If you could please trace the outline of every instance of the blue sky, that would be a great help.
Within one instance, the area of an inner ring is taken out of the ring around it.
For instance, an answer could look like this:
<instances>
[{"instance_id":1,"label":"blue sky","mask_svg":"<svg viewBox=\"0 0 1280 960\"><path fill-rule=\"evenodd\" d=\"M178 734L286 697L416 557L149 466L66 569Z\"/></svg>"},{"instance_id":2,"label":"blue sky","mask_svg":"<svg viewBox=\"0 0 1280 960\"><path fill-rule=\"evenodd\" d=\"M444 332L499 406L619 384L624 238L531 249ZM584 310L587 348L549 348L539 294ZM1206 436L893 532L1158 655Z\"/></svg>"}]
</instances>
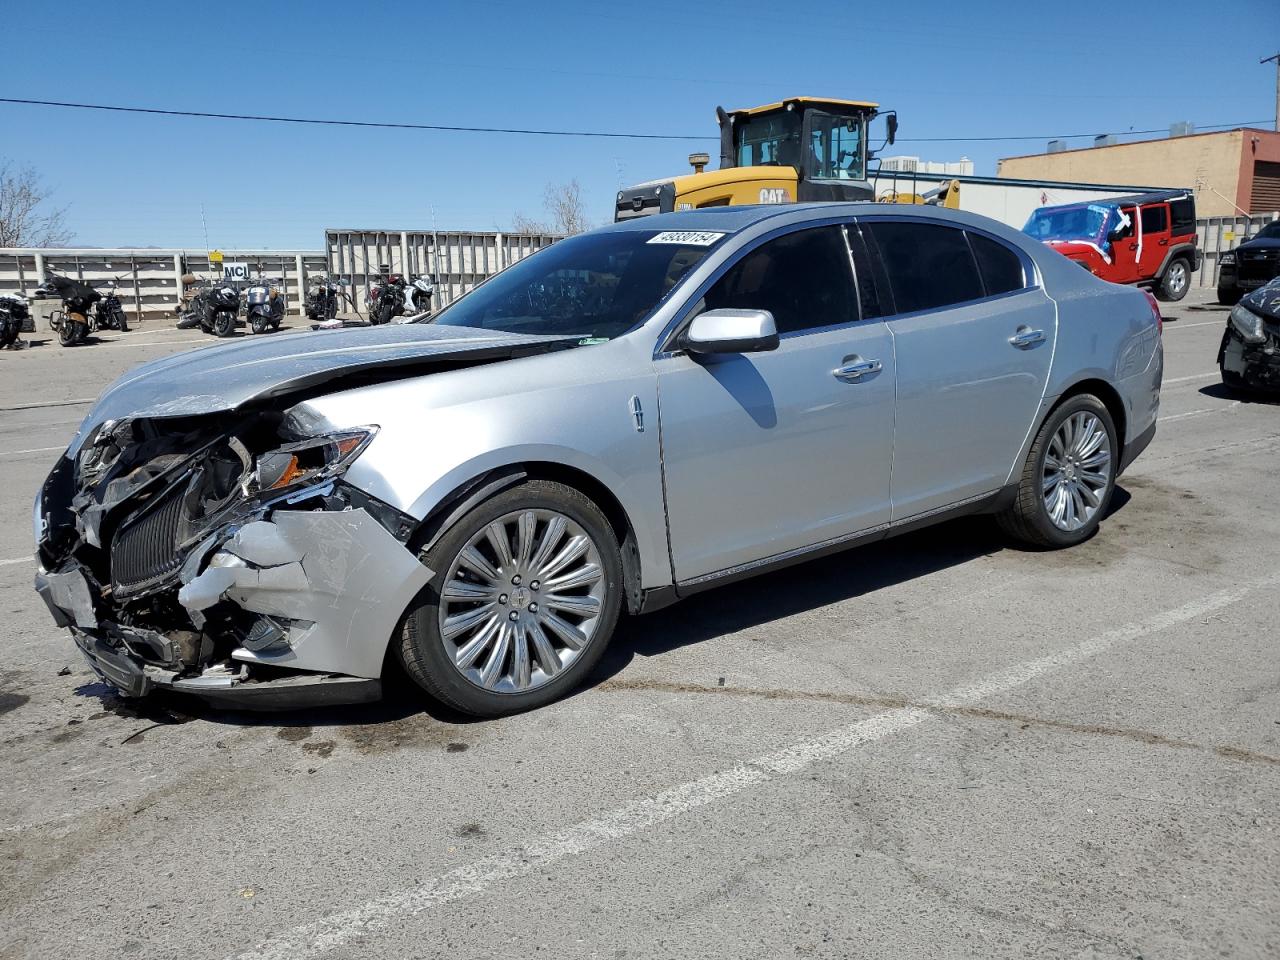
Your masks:
<instances>
[{"instance_id":1,"label":"blue sky","mask_svg":"<svg viewBox=\"0 0 1280 960\"><path fill-rule=\"evenodd\" d=\"M1034 135L1030 142L901 142L891 152L946 160L969 156L980 173L993 174L997 157L1044 150L1043 135L1163 128L1176 119L1200 124L1269 121L1274 115L1274 69L1257 61L1280 49L1280 6L1272 0L1239 0L1220 4L1159 0L1118 3L968 2L900 4L799 4L743 0L728 4L687 0L435 3L265 2L8 4L3 96L209 111L409 122L705 135L715 154L714 107L743 107L799 94L873 100L900 111L900 139ZM517 210L538 217L545 184L577 177L596 220L607 221L617 186L684 171L693 143L328 128L204 119L149 117L0 104L5 136L0 155L40 171L81 245L203 246L202 202L211 246L227 248L320 248L325 226L409 229L506 229Z\"/></svg>"}]
</instances>

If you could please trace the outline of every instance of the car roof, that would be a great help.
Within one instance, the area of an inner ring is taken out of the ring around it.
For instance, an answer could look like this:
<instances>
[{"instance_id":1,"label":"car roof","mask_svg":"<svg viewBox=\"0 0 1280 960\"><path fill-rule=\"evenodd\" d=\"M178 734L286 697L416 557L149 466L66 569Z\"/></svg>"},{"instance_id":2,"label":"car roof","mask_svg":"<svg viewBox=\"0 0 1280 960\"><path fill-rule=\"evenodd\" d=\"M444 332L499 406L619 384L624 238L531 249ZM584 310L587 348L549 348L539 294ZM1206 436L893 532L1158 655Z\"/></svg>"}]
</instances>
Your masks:
<instances>
[{"instance_id":1,"label":"car roof","mask_svg":"<svg viewBox=\"0 0 1280 960\"><path fill-rule=\"evenodd\" d=\"M1161 190L1120 196L1077 201L1069 203L1041 206L1038 210L1058 210L1083 208L1091 206L1140 206L1146 204L1181 199L1188 199L1192 197L1192 192L1188 190Z\"/></svg>"},{"instance_id":2,"label":"car roof","mask_svg":"<svg viewBox=\"0 0 1280 960\"><path fill-rule=\"evenodd\" d=\"M740 233L767 221L776 221L778 226L839 216L905 216L942 220L957 224L1002 229L1006 227L979 215L932 205L908 204L891 204L872 202L830 201L778 204L744 205L726 206L643 216L604 226L600 230L619 231L649 230L666 231L710 231L728 233Z\"/></svg>"}]
</instances>

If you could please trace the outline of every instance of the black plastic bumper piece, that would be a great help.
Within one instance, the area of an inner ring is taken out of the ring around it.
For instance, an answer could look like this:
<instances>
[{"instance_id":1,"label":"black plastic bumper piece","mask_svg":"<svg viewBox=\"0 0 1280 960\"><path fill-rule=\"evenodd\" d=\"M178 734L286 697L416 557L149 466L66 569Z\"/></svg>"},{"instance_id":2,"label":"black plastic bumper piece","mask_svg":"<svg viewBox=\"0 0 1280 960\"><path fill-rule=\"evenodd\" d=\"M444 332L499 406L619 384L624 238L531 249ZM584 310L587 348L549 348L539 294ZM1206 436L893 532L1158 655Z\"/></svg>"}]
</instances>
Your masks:
<instances>
[{"instance_id":1,"label":"black plastic bumper piece","mask_svg":"<svg viewBox=\"0 0 1280 960\"><path fill-rule=\"evenodd\" d=\"M1155 437L1157 425L1154 419L1149 427L1127 444L1124 449L1117 476L1122 475L1125 471L1150 444Z\"/></svg>"},{"instance_id":2,"label":"black plastic bumper piece","mask_svg":"<svg viewBox=\"0 0 1280 960\"><path fill-rule=\"evenodd\" d=\"M156 686L137 661L122 650L111 646L103 640L79 630L72 630L76 643L93 669L107 682L118 689L124 696L136 698L144 696Z\"/></svg>"}]
</instances>

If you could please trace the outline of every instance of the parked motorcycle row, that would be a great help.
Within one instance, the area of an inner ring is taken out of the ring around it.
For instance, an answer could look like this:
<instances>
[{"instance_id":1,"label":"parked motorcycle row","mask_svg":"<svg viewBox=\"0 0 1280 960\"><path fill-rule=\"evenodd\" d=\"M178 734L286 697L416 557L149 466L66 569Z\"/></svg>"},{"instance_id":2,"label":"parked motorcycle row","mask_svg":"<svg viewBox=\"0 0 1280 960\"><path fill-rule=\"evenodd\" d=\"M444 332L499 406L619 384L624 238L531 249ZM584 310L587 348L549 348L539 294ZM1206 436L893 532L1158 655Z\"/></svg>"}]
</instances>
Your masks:
<instances>
[{"instance_id":1,"label":"parked motorcycle row","mask_svg":"<svg viewBox=\"0 0 1280 960\"><path fill-rule=\"evenodd\" d=\"M189 273L182 278L184 291L177 324L178 328L199 328L204 332L220 338L230 337L239 325L245 325L256 335L279 329L285 313L283 286L279 279L262 278L247 284L205 282ZM99 330L128 331L129 325L117 291L120 277L95 285L59 275L51 275L33 291L36 299L58 298L61 304L48 321L63 347L84 344L90 335ZM430 314L435 285L433 276L422 274L407 278L384 264L369 284L364 299L369 325L418 321ZM356 304L348 289L349 280L319 275L311 277L303 310L316 329L347 324L337 318L344 303L355 312ZM22 326L32 316L27 298L18 293L0 293L0 349L20 347Z\"/></svg>"},{"instance_id":2,"label":"parked motorcycle row","mask_svg":"<svg viewBox=\"0 0 1280 960\"><path fill-rule=\"evenodd\" d=\"M67 277L50 274L44 283L35 288L35 296L40 299L59 299L62 307L50 316L50 328L58 334L60 344L65 347L83 344L91 334L100 329L107 330L128 331L128 323L120 300L116 292L120 277L102 283L104 291L100 291L92 285ZM22 310L27 311L25 298L6 295L8 301L22 301Z\"/></svg>"},{"instance_id":3,"label":"parked motorcycle row","mask_svg":"<svg viewBox=\"0 0 1280 960\"><path fill-rule=\"evenodd\" d=\"M240 323L242 309L245 322L255 335L279 329L285 310L285 301L280 281L275 279L261 279L244 287L243 291L233 283L201 283L192 275L183 275L185 306L180 309L177 327L182 328L198 327L205 332L221 338L230 337Z\"/></svg>"}]
</instances>

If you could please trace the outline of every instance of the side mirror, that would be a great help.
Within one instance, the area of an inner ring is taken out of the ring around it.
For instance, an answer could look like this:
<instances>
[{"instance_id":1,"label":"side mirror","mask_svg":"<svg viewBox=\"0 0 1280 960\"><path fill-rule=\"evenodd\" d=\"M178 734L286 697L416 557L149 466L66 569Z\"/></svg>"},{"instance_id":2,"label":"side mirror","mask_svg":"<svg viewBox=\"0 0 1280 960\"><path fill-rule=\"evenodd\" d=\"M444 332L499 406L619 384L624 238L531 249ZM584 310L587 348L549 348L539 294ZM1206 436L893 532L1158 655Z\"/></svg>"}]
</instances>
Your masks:
<instances>
[{"instance_id":1,"label":"side mirror","mask_svg":"<svg viewBox=\"0 0 1280 960\"><path fill-rule=\"evenodd\" d=\"M895 141L898 124L898 119L895 113L889 113L886 118L887 128L887 139L888 145L893 145Z\"/></svg>"},{"instance_id":2,"label":"side mirror","mask_svg":"<svg viewBox=\"0 0 1280 960\"><path fill-rule=\"evenodd\" d=\"M780 342L772 312L764 310L732 309L717 309L702 313L695 317L681 339L681 346L692 353L706 355L715 354L764 352L776 349Z\"/></svg>"}]
</instances>

